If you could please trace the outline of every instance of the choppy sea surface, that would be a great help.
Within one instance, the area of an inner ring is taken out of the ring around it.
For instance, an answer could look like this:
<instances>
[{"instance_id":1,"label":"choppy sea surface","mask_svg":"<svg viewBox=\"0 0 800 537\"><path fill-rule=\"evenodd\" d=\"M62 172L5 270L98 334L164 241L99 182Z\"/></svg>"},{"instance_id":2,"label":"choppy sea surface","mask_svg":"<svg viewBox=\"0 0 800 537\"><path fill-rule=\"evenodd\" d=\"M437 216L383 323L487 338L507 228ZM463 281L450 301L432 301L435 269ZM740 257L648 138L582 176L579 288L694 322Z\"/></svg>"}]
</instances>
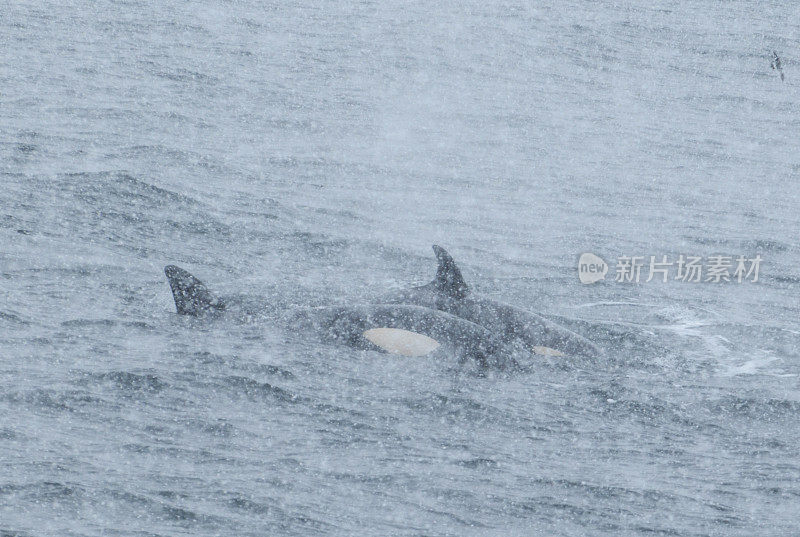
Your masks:
<instances>
[{"instance_id":1,"label":"choppy sea surface","mask_svg":"<svg viewBox=\"0 0 800 537\"><path fill-rule=\"evenodd\" d=\"M799 318L800 133L800 10L794 2L448 2L53 1L10 1L0 16L0 536L414 535L797 535L800 531L800 324ZM435 269L431 243L447 247L474 290L544 315L592 339L608 352L598 359L541 358L522 371L478 371L449 362L401 358L333 346L269 323L177 317L162 269L168 263L188 268L217 292L263 298L276 307L360 303L369 296L430 280ZM660 281L616 282L615 261L623 255L676 259L681 255L762 257L758 282ZM594 252L611 265L606 279L589 286L578 282L577 258ZM770 66L773 49L781 56L785 82Z\"/></svg>"}]
</instances>

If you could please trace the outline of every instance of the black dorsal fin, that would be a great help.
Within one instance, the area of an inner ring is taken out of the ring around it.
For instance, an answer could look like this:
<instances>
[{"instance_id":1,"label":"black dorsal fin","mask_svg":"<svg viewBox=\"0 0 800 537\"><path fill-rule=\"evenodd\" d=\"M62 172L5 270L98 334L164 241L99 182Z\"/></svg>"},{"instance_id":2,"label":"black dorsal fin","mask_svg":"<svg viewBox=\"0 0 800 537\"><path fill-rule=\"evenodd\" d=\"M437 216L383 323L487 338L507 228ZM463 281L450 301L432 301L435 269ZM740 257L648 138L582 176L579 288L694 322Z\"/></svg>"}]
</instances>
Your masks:
<instances>
[{"instance_id":1,"label":"black dorsal fin","mask_svg":"<svg viewBox=\"0 0 800 537\"><path fill-rule=\"evenodd\" d=\"M433 286L440 292L454 298L463 298L469 293L469 289L462 276L460 271L452 257L441 247L437 245L433 245L433 249L436 255L438 264L436 276L433 282Z\"/></svg>"},{"instance_id":2,"label":"black dorsal fin","mask_svg":"<svg viewBox=\"0 0 800 537\"><path fill-rule=\"evenodd\" d=\"M178 314L197 316L225 309L225 304L213 295L202 282L185 270L173 265L168 265L164 270L170 285Z\"/></svg>"}]
</instances>

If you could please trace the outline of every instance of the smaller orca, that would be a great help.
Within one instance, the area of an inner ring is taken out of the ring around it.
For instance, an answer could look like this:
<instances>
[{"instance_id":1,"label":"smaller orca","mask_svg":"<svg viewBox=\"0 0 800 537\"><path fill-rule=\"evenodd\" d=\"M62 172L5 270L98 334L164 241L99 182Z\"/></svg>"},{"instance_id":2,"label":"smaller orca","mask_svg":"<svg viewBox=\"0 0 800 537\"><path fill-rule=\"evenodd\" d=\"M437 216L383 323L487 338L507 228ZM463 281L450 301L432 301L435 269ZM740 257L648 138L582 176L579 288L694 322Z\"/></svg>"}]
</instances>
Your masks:
<instances>
[{"instance_id":1,"label":"smaller orca","mask_svg":"<svg viewBox=\"0 0 800 537\"><path fill-rule=\"evenodd\" d=\"M499 337L507 344L517 339L523 342L530 352L558 356L564 355L601 356L604 352L589 340L534 313L472 292L467 284L453 258L441 246L433 245L438 264L435 279L428 284L381 296L375 303L411 304L443 311L481 326Z\"/></svg>"},{"instance_id":2,"label":"smaller orca","mask_svg":"<svg viewBox=\"0 0 800 537\"><path fill-rule=\"evenodd\" d=\"M358 306L333 306L296 309L281 313L276 321L289 329L318 335L325 341L345 344L355 348L409 356L422 356L451 351L462 359L473 358L480 366L501 368L517 366L516 362L500 338L485 328L469 321L439 310L407 304L370 304ZM177 313L197 317L211 317L236 312L236 307L228 307L236 301L223 299L212 294L202 282L185 270L170 264L164 270L172 291ZM245 310L237 312L249 315Z\"/></svg>"}]
</instances>

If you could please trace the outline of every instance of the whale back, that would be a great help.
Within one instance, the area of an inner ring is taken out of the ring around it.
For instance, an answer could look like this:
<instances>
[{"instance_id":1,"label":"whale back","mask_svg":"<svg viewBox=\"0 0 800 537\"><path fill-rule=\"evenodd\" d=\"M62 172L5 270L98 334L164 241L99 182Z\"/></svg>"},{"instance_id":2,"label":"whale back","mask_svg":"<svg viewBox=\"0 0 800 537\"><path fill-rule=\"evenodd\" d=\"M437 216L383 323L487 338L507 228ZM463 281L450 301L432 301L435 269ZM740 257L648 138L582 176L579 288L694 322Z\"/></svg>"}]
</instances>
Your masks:
<instances>
[{"instance_id":1,"label":"whale back","mask_svg":"<svg viewBox=\"0 0 800 537\"><path fill-rule=\"evenodd\" d=\"M417 292L409 294L420 304L438 309L484 327L494 334L501 334L508 340L519 339L535 354L602 356L602 350L587 339L530 311L479 295L470 292L454 259L440 246L434 244L433 248L438 261L436 279L429 285L435 292L436 296L430 300L425 288L418 288Z\"/></svg>"}]
</instances>

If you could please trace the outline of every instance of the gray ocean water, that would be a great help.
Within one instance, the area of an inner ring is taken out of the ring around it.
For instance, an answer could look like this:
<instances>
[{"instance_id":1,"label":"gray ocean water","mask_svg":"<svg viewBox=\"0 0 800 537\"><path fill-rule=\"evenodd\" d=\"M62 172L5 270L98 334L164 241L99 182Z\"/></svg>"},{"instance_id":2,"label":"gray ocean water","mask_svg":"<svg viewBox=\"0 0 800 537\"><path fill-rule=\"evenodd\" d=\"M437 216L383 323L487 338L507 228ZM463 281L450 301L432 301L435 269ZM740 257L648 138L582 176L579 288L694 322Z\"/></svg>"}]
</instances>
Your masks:
<instances>
[{"instance_id":1,"label":"gray ocean water","mask_svg":"<svg viewBox=\"0 0 800 537\"><path fill-rule=\"evenodd\" d=\"M799 169L800 8L792 2L444 2L63 1L10 1L0 21L0 536L420 535L796 535L800 533ZM608 355L597 359L540 358L521 371L479 371L450 362L395 357L326 344L270 323L178 317L162 269L168 263L186 267L218 292L264 298L276 307L363 302L368 296L429 281L435 272L431 243L447 247L475 291L545 315L595 341ZM692 283L678 280L615 282L618 257L678 255L762 257L758 281ZM578 281L577 258L594 252L611 265L606 280L587 286ZM781 56L785 81L770 66L773 49Z\"/></svg>"}]
</instances>

